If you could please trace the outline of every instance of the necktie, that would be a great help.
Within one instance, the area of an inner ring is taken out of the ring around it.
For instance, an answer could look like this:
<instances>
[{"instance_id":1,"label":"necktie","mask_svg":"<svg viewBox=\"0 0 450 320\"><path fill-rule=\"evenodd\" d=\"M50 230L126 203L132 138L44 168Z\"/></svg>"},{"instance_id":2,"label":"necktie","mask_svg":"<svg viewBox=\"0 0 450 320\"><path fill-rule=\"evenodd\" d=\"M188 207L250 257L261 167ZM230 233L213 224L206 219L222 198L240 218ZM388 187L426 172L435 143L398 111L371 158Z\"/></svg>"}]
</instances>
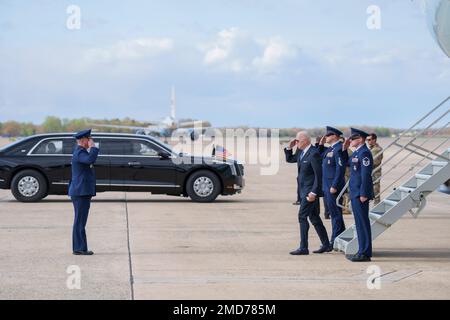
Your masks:
<instances>
[{"instance_id":1,"label":"necktie","mask_svg":"<svg viewBox=\"0 0 450 320\"><path fill-rule=\"evenodd\" d=\"M300 160L302 160L304 155L304 151L302 150L300 154Z\"/></svg>"}]
</instances>

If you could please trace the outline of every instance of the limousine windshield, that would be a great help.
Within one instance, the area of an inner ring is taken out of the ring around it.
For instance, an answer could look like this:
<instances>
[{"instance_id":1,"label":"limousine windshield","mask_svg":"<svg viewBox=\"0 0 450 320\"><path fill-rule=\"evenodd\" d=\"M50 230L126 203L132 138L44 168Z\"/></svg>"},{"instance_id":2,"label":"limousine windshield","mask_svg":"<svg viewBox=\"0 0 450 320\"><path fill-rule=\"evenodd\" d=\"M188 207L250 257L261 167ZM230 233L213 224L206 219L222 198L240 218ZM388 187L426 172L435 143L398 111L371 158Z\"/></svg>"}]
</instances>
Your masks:
<instances>
[{"instance_id":1,"label":"limousine windshield","mask_svg":"<svg viewBox=\"0 0 450 320\"><path fill-rule=\"evenodd\" d=\"M16 139L18 140L9 143L1 147L0 148L0 152L4 151L21 143L25 140L23 139Z\"/></svg>"}]
</instances>

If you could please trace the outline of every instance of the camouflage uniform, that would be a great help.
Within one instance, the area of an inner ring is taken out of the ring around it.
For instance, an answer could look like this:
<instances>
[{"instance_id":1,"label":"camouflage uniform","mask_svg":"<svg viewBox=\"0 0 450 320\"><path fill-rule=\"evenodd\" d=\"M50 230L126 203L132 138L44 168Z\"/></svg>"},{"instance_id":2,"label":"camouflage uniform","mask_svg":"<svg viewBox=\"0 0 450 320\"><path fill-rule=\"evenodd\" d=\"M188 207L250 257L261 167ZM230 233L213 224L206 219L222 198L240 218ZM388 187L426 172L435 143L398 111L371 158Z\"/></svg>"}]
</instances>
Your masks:
<instances>
[{"instance_id":1,"label":"camouflage uniform","mask_svg":"<svg viewBox=\"0 0 450 320\"><path fill-rule=\"evenodd\" d=\"M348 215L352 214L350 213L352 212L348 209L350 205L350 199L348 189L347 192L344 193L343 198L343 206L344 206L343 210L343 214ZM350 175L350 168L351 167L347 166L345 174L345 181L346 183L349 181ZM349 148L347 150L349 158L352 156L353 151Z\"/></svg>"},{"instance_id":2,"label":"camouflage uniform","mask_svg":"<svg viewBox=\"0 0 450 320\"><path fill-rule=\"evenodd\" d=\"M377 158L375 159L376 155L377 155L383 151L383 150L379 144L378 143L373 146L368 146L371 151L372 155L374 159L374 169L373 180L375 181L381 177L382 175L382 171L380 170L376 172L375 171L382 163L383 158L383 154ZM377 205L380 201L381 181L379 181L374 184L375 202Z\"/></svg>"}]
</instances>

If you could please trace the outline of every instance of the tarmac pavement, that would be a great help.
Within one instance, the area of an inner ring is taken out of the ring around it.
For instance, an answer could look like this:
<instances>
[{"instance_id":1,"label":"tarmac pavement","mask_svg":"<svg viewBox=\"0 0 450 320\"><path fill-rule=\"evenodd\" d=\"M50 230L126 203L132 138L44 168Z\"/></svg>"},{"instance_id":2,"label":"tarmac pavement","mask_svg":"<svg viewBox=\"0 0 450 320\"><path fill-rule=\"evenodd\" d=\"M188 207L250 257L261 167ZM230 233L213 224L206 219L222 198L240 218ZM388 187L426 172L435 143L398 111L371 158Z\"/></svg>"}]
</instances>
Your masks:
<instances>
[{"instance_id":1,"label":"tarmac pavement","mask_svg":"<svg viewBox=\"0 0 450 320\"><path fill-rule=\"evenodd\" d=\"M96 254L89 257L73 256L71 252L72 204L66 196L50 196L40 203L26 204L17 202L7 190L0 190L0 299L348 299L450 299L450 197L437 192L429 196L428 205L417 220L407 215L374 243L374 257L371 263L356 264L347 261L342 253L334 252L320 255L290 256L289 251L297 248L299 236L297 214L298 207L291 204L295 199L295 166L281 162L279 174L274 176L260 176L258 165L246 166L246 187L241 195L222 197L210 204L198 204L184 198L124 192L99 194L93 202L87 228L89 246ZM369 290L367 283L370 276L367 271L368 266L375 266L381 270L381 288ZM81 289L68 289L67 282L71 275L66 272L73 264L81 270ZM311 251L319 247L319 240L312 227L309 235ZM353 220L351 216L345 216L346 225L350 225ZM330 233L330 220L323 220Z\"/></svg>"}]
</instances>

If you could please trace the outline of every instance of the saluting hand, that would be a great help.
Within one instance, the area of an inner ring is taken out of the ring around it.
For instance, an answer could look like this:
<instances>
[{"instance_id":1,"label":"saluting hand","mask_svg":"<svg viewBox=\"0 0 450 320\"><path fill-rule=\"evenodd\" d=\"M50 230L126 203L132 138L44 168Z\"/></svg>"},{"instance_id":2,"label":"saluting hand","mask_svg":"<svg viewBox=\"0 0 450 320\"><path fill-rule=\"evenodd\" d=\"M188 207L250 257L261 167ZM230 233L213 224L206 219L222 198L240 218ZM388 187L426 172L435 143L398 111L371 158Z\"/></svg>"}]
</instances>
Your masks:
<instances>
[{"instance_id":1,"label":"saluting hand","mask_svg":"<svg viewBox=\"0 0 450 320\"><path fill-rule=\"evenodd\" d=\"M88 143L88 147L90 148L95 147L95 143L93 139L89 139Z\"/></svg>"},{"instance_id":2,"label":"saluting hand","mask_svg":"<svg viewBox=\"0 0 450 320\"><path fill-rule=\"evenodd\" d=\"M347 150L349 148L351 141L351 140L347 138L347 140L346 138L343 144L343 151Z\"/></svg>"},{"instance_id":3,"label":"saluting hand","mask_svg":"<svg viewBox=\"0 0 450 320\"><path fill-rule=\"evenodd\" d=\"M319 145L323 146L325 144L326 140L326 136L325 136L321 137L321 138L319 142Z\"/></svg>"},{"instance_id":4,"label":"saluting hand","mask_svg":"<svg viewBox=\"0 0 450 320\"><path fill-rule=\"evenodd\" d=\"M289 143L289 148L291 149L297 144L297 140L296 139L292 139Z\"/></svg>"}]
</instances>

